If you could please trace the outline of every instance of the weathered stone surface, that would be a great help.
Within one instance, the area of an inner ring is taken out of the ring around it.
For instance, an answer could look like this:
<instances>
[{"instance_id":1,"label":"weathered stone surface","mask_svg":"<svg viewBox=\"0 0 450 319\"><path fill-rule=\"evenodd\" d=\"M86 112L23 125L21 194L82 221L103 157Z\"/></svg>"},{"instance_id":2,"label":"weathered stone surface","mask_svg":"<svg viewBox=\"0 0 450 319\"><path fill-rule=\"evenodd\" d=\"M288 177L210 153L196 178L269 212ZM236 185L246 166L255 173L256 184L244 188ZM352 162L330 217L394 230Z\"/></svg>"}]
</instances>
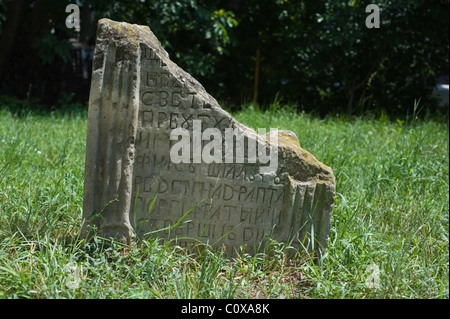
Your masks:
<instances>
[{"instance_id":1,"label":"weathered stone surface","mask_svg":"<svg viewBox=\"0 0 450 319\"><path fill-rule=\"evenodd\" d=\"M85 220L83 232L87 233L88 225L96 225L101 236L130 240L136 235L150 234L177 240L178 245L184 246L197 241L226 247L229 253L243 244L250 253L265 245L268 235L277 241L288 242L297 247L302 245L321 249L327 246L335 192L335 180L331 169L318 161L309 153L302 149L294 132L278 131L261 135L238 122L218 105L215 99L208 94L200 83L170 60L167 53L148 27L115 22L107 19L99 20L89 106L83 216ZM190 151L184 158L175 156L186 153L181 150ZM169 229L188 213L177 226ZM218 145L211 142L220 138Z\"/></svg>"}]
</instances>

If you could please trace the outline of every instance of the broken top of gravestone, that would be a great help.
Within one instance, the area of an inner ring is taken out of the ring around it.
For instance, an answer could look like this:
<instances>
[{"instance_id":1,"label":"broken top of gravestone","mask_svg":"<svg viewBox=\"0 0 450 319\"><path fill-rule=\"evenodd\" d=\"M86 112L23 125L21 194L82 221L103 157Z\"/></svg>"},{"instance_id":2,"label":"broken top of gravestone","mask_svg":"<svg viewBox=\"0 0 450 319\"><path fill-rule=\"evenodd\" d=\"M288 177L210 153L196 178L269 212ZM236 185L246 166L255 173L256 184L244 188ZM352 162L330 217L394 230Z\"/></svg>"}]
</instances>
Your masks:
<instances>
[{"instance_id":1,"label":"broken top of gravestone","mask_svg":"<svg viewBox=\"0 0 450 319\"><path fill-rule=\"evenodd\" d=\"M256 132L238 122L218 105L216 100L208 94L200 83L170 60L168 54L148 27L101 19L98 26L89 105L83 215L84 221L83 233L87 233L91 226L96 226L99 235L128 241L137 236L156 236L175 240L177 245L184 246L199 242L226 248L229 253L243 245L249 254L264 246L269 237L279 242L285 242L295 247L317 247L321 250L327 246L335 192L335 180L331 169L318 161L309 153L302 149L294 133L287 131Z\"/></svg>"}]
</instances>

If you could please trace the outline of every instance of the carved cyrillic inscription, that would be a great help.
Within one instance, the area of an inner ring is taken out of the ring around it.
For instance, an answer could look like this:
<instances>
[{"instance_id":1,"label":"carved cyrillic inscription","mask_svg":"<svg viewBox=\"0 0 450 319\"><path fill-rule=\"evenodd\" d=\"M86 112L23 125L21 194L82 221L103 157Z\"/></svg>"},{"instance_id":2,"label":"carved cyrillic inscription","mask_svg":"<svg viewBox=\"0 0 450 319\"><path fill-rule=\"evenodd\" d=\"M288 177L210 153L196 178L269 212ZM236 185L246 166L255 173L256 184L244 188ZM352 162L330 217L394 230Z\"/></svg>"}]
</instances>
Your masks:
<instances>
[{"instance_id":1,"label":"carved cyrillic inscription","mask_svg":"<svg viewBox=\"0 0 450 319\"><path fill-rule=\"evenodd\" d=\"M193 132L194 121L200 121L202 132L208 128L215 128L224 132L226 128L233 128L232 118L211 110L211 104L189 86L189 80L176 77L161 60L153 49L141 43L142 64L138 120L136 140L136 156L133 177L133 207L142 233L151 232L175 224L187 211L192 210L186 218L187 222L169 234L171 238L185 237L182 242L185 243L191 240L207 238L210 243L216 242L226 245L230 251L245 243L251 252L270 232L272 227L279 222L280 214L284 201L285 187L282 183L266 182L253 163L238 163L232 161L217 163L195 163L193 153L189 156L191 163L175 163L171 161L169 154L174 142L168 139L168 131L180 128ZM149 211L155 193L158 197ZM205 146L209 141L201 140L201 147ZM245 143L249 143L250 138L246 136ZM223 139L220 144L226 144Z\"/></svg>"},{"instance_id":2,"label":"carved cyrillic inscription","mask_svg":"<svg viewBox=\"0 0 450 319\"><path fill-rule=\"evenodd\" d=\"M167 53L148 27L119 23L103 18L99 23L94 59L89 111L83 216L86 221L82 229L86 233L89 224L95 223L101 236L129 239L135 236L158 236L174 240L180 246L187 247L199 241L219 247L225 246L230 253L244 245L250 254L263 246L269 236L279 241L289 242L297 247L316 241L315 248L323 249L327 244L334 198L334 177L330 168L317 161L311 154L301 149L295 134L287 131L266 132L264 128L253 130L236 121L231 115L224 111L196 80L170 60Z\"/></svg>"}]
</instances>

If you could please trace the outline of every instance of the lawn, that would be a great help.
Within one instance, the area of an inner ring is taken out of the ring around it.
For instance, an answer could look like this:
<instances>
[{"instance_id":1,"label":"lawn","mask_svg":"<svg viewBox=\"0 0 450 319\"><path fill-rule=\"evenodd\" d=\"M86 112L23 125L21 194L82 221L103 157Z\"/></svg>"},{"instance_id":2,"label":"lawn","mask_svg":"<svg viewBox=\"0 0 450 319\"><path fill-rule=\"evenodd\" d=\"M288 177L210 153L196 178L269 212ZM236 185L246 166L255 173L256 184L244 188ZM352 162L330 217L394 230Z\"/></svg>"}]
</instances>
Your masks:
<instances>
[{"instance_id":1,"label":"lawn","mask_svg":"<svg viewBox=\"0 0 450 319\"><path fill-rule=\"evenodd\" d=\"M287 129L296 133L302 147L333 169L336 179L336 195L329 246L326 254L319 259L299 253L294 259L286 258L283 244L274 242L267 248L272 254L244 255L233 258L207 250L198 256L189 255L181 249L156 240L141 240L129 248L117 243L106 244L99 237L88 243L74 240L81 226L87 111L55 112L46 115L11 111L0 105L0 298L449 298L449 120L408 118L390 120L386 117L357 117L329 116L325 118L295 112L277 103L270 111L258 112L250 108L234 114L236 119L250 127Z\"/></svg>"}]
</instances>

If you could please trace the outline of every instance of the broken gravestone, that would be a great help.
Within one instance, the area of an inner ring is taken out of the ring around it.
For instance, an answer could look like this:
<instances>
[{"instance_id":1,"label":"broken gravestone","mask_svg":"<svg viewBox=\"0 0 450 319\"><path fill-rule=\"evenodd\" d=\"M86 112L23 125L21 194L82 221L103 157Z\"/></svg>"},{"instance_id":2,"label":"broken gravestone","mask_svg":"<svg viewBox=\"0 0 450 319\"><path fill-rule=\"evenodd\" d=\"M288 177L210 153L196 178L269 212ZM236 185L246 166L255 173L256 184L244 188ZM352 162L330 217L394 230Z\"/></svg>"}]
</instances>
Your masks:
<instances>
[{"instance_id":1,"label":"broken gravestone","mask_svg":"<svg viewBox=\"0 0 450 319\"><path fill-rule=\"evenodd\" d=\"M83 216L84 222L82 232L86 234L93 225L100 236L129 241L136 236L157 236L173 240L183 247L199 242L225 248L229 253L244 245L246 252L253 253L264 246L269 238L300 248L323 250L327 245L335 193L335 179L331 169L301 148L295 134L289 131L257 130L259 134L238 122L218 105L217 101L207 93L200 83L170 60L168 54L148 27L101 19L98 27L89 104Z\"/></svg>"}]
</instances>

